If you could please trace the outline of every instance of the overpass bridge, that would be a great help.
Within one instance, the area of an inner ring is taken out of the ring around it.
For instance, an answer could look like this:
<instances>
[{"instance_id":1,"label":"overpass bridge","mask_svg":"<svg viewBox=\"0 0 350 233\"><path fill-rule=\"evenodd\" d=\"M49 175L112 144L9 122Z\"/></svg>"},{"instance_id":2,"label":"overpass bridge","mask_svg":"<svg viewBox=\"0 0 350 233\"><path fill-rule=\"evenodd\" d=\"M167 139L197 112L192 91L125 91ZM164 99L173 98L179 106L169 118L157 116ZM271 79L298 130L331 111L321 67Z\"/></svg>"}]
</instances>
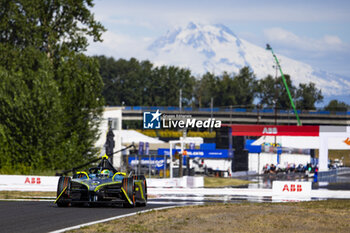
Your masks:
<instances>
[{"instance_id":1,"label":"overpass bridge","mask_svg":"<svg viewBox=\"0 0 350 233\"><path fill-rule=\"evenodd\" d=\"M136 120L143 120L143 112L150 111L154 112L158 109L162 114L173 115L181 114L184 115L189 115L199 120L206 120L209 118L214 118L217 120L221 120L223 124L273 124L296 125L297 123L293 110L275 110L270 108L264 109L229 108L197 108L185 107L181 109L178 107L143 107L137 106L131 107L127 106L123 107L122 114L123 121ZM341 125L345 126L350 125L350 111L346 112L315 111L302 111L298 110L299 117L303 125Z\"/></svg>"}]
</instances>

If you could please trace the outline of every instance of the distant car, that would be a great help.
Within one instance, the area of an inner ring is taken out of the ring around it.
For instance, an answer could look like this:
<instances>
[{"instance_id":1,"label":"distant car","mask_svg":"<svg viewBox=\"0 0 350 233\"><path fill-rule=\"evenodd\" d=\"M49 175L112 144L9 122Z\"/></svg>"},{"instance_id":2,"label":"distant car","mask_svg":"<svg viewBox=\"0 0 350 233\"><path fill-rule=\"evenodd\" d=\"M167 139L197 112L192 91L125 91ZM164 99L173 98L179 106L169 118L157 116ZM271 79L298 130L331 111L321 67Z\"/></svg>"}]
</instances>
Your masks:
<instances>
[{"instance_id":1,"label":"distant car","mask_svg":"<svg viewBox=\"0 0 350 233\"><path fill-rule=\"evenodd\" d=\"M101 158L101 161L98 166L88 169L88 172L82 171L74 173L72 178L68 176L60 176L57 189L57 198L55 201L58 207L67 207L73 205L82 205L89 204L87 205L102 204L115 204L120 203L125 207L146 206L147 202L147 186L145 177L143 175L137 176L126 176L126 174L116 170L109 161L106 155Z\"/></svg>"},{"instance_id":2,"label":"distant car","mask_svg":"<svg viewBox=\"0 0 350 233\"><path fill-rule=\"evenodd\" d=\"M334 159L333 164L333 166L339 167L343 167L343 163L342 160L338 159Z\"/></svg>"}]
</instances>

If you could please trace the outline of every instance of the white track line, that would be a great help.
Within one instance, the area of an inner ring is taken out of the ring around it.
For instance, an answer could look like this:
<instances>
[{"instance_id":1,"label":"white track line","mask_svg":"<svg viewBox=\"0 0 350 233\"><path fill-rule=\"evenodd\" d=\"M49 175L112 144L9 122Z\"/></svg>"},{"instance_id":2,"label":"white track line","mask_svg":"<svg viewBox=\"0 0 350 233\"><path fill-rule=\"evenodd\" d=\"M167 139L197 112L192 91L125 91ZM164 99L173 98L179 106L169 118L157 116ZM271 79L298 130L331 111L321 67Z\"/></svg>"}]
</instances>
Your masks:
<instances>
[{"instance_id":1,"label":"white track line","mask_svg":"<svg viewBox=\"0 0 350 233\"><path fill-rule=\"evenodd\" d=\"M180 206L166 206L168 207L163 207L150 209L136 212L128 214L117 216L109 218L96 221L94 221L78 225L54 231L50 232L51 233L59 233L68 231L81 228L82 227L88 226L100 223L102 223L114 220L121 218L127 217L135 215L142 213L151 212L149 211L158 210L168 209L178 207Z\"/></svg>"},{"instance_id":2,"label":"white track line","mask_svg":"<svg viewBox=\"0 0 350 233\"><path fill-rule=\"evenodd\" d=\"M54 200L53 198L53 200L43 199L0 199L0 201L24 201L24 202L28 201L32 201L45 202L52 202L53 204Z\"/></svg>"}]
</instances>

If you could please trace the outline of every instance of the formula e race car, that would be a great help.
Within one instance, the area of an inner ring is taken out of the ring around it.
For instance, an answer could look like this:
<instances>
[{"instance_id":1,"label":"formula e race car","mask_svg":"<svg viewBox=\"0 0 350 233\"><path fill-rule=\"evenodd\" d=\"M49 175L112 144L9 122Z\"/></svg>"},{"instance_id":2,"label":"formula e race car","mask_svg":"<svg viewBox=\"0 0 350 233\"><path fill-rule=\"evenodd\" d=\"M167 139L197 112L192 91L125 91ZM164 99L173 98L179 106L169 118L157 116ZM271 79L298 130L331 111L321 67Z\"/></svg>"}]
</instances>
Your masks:
<instances>
[{"instance_id":1,"label":"formula e race car","mask_svg":"<svg viewBox=\"0 0 350 233\"><path fill-rule=\"evenodd\" d=\"M118 172L112 165L108 159L107 155L102 156L102 157L83 165L84 166L96 161L101 160L98 165L98 166L88 169L88 172L83 171L77 172L73 169L73 177L66 176L62 176L59 178L57 190L57 198L55 201L58 207L63 207L83 205L87 205L92 206L96 204L121 204L125 207L146 206L147 202L147 186L145 177L143 175L133 176L126 176L126 173Z\"/></svg>"}]
</instances>

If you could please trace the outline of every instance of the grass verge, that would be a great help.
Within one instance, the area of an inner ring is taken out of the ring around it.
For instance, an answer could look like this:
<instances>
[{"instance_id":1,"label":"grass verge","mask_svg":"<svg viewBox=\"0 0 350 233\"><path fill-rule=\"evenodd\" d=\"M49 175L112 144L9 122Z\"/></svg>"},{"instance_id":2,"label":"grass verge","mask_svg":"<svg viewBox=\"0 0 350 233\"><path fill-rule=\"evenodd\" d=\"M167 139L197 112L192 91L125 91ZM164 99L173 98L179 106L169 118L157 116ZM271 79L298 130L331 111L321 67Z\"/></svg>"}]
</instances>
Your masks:
<instances>
[{"instance_id":1,"label":"grass verge","mask_svg":"<svg viewBox=\"0 0 350 233\"><path fill-rule=\"evenodd\" d=\"M56 196L56 192L31 192L13 191L0 191L0 199L28 199L40 197L51 197L55 198Z\"/></svg>"},{"instance_id":2,"label":"grass verge","mask_svg":"<svg viewBox=\"0 0 350 233\"><path fill-rule=\"evenodd\" d=\"M246 185L250 183L252 183L252 181L243 180L239 179L229 178L209 177L204 177L204 187L209 188L222 187L233 186L237 186Z\"/></svg>"},{"instance_id":3,"label":"grass verge","mask_svg":"<svg viewBox=\"0 0 350 233\"><path fill-rule=\"evenodd\" d=\"M219 204L199 206L182 207L171 209L150 212L87 227L72 231L85 233L96 232L185 232L193 233L196 232L348 232L350 225L348 217L350 213L350 200L329 200L327 201L297 202L295 203L251 203L229 204Z\"/></svg>"}]
</instances>

